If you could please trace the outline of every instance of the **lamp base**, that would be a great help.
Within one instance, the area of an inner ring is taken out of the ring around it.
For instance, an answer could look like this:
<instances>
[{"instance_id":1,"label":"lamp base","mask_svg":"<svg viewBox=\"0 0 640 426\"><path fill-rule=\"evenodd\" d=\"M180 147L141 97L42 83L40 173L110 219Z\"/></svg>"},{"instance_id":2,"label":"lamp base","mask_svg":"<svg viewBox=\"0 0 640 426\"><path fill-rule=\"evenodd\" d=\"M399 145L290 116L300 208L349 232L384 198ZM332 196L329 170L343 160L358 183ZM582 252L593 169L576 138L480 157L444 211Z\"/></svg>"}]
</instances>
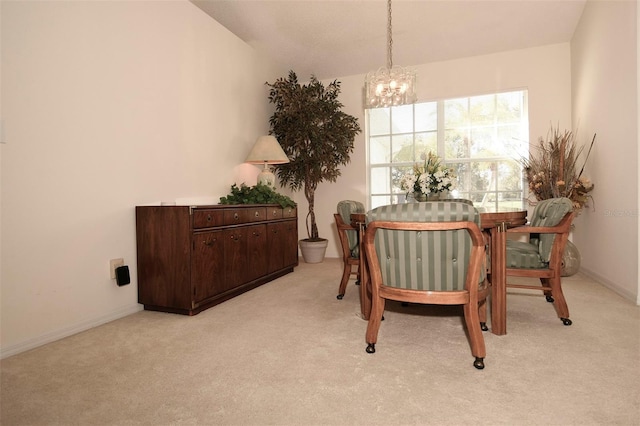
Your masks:
<instances>
[{"instance_id":1,"label":"lamp base","mask_svg":"<svg viewBox=\"0 0 640 426\"><path fill-rule=\"evenodd\" d=\"M259 174L257 178L258 178L258 183L275 188L275 176L268 167L269 166L265 166L265 170L264 168Z\"/></svg>"}]
</instances>

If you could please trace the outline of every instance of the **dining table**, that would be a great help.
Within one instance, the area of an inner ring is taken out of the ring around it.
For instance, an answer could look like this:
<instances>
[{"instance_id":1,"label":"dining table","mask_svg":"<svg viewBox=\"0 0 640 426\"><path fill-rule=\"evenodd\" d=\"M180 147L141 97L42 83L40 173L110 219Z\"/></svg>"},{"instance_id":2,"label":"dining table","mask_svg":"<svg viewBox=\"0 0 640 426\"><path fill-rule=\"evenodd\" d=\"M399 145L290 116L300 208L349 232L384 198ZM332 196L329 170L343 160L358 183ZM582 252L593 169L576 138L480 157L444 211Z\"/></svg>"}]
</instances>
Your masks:
<instances>
[{"instance_id":1,"label":"dining table","mask_svg":"<svg viewBox=\"0 0 640 426\"><path fill-rule=\"evenodd\" d=\"M491 332L496 335L503 335L507 334L506 295L507 284L506 279L506 251L507 229L513 227L524 225L527 221L527 211L521 208L495 207L482 207L478 208L480 216L481 229L486 239L489 250L490 263L487 268L487 273L491 288L490 306L491 316ZM363 243L366 230L366 213L356 213L351 215L351 223L358 230L360 245L360 301L362 318L368 321L371 311L371 282Z\"/></svg>"}]
</instances>

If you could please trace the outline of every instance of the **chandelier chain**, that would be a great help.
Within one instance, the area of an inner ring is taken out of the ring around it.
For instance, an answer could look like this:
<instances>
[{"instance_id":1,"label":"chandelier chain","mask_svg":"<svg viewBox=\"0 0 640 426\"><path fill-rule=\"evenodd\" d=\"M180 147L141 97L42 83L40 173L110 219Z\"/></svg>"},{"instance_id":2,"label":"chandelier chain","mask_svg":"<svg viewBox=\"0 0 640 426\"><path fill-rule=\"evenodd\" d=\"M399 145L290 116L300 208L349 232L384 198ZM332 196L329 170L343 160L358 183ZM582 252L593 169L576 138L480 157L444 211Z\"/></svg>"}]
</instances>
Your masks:
<instances>
[{"instance_id":1,"label":"chandelier chain","mask_svg":"<svg viewBox=\"0 0 640 426\"><path fill-rule=\"evenodd\" d=\"M389 69L393 68L392 51L393 40L392 37L392 11L391 0L388 0L388 30L387 37L388 41L387 64Z\"/></svg>"}]
</instances>

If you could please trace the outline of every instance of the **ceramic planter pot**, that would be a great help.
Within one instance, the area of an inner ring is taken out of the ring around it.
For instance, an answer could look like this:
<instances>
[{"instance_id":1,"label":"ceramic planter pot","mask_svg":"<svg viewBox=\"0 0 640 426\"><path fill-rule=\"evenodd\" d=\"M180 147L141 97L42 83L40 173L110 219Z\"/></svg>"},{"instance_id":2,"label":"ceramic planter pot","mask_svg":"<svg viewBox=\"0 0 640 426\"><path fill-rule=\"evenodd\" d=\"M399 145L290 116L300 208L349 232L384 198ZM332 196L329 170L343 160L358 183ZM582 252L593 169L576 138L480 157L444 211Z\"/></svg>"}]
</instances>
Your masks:
<instances>
[{"instance_id":1,"label":"ceramic planter pot","mask_svg":"<svg viewBox=\"0 0 640 426\"><path fill-rule=\"evenodd\" d=\"M325 255L326 249L328 245L328 239L322 239L318 241L310 241L307 239L303 240L299 240L299 244L303 258L306 263L319 263L323 262Z\"/></svg>"}]
</instances>

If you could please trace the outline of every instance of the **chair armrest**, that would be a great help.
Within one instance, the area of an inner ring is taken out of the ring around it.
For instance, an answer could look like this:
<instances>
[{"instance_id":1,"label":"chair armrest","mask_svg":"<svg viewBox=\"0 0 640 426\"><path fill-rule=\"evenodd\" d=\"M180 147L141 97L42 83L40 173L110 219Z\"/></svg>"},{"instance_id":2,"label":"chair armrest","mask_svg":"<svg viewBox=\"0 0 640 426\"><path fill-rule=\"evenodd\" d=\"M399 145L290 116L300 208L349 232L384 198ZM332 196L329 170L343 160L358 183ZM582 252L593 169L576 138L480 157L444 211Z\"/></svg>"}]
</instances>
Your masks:
<instances>
[{"instance_id":1,"label":"chair armrest","mask_svg":"<svg viewBox=\"0 0 640 426\"><path fill-rule=\"evenodd\" d=\"M344 230L356 230L358 229L350 225L344 224L344 222L340 223L337 223L336 221L337 228L339 231Z\"/></svg>"},{"instance_id":2,"label":"chair armrest","mask_svg":"<svg viewBox=\"0 0 640 426\"><path fill-rule=\"evenodd\" d=\"M569 211L557 225L549 227L539 227L527 225L507 229L507 233L536 234L559 234L566 233L570 232L572 219L573 219L573 213Z\"/></svg>"},{"instance_id":3,"label":"chair armrest","mask_svg":"<svg viewBox=\"0 0 640 426\"><path fill-rule=\"evenodd\" d=\"M556 227L542 227L522 226L507 229L508 234L509 233L534 234L532 233L541 234L555 234L564 233L565 231Z\"/></svg>"},{"instance_id":4,"label":"chair armrest","mask_svg":"<svg viewBox=\"0 0 640 426\"><path fill-rule=\"evenodd\" d=\"M345 230L356 230L358 229L354 227L350 224L347 224L343 221L341 216L338 214L334 214L334 217L335 221L338 231Z\"/></svg>"}]
</instances>

